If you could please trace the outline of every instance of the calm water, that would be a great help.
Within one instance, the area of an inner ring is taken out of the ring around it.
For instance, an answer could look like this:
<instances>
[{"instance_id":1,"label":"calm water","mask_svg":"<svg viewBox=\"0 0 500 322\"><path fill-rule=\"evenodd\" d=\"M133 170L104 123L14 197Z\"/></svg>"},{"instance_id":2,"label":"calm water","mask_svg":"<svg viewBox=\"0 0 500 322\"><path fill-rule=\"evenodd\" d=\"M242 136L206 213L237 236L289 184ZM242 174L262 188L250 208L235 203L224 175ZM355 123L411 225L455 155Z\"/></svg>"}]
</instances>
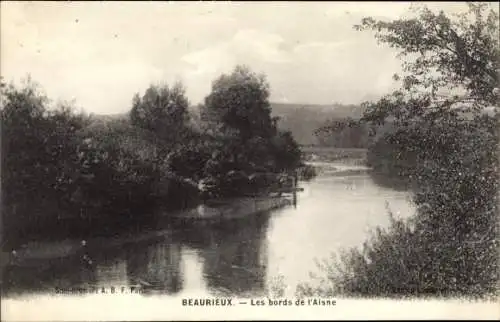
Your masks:
<instances>
[{"instance_id":1,"label":"calm water","mask_svg":"<svg viewBox=\"0 0 500 322\"><path fill-rule=\"evenodd\" d=\"M395 215L406 216L411 215L413 207L409 202L406 193L379 187L365 174L353 172L339 175L338 170L357 170L361 168L330 164L319 164L324 169L315 180L301 184L305 191L299 193L297 207L292 206L215 228L193 227L186 229L163 229L154 239L146 238L118 246L111 246L117 239L101 239L100 244L108 247L92 250L57 259L47 259L30 266L11 266L6 269L3 276L3 288L12 296L40 293L54 293L55 288L83 287L127 287L140 285L149 292L169 295L178 295L184 292L215 295L250 296L264 295L270 285L280 283L286 286L286 292L292 295L297 284L309 280L309 272L315 269L314 260L328 257L331 253L348 247L361 245L375 225L388 225L387 203ZM53 247L60 247L79 241L62 241Z\"/></svg>"}]
</instances>

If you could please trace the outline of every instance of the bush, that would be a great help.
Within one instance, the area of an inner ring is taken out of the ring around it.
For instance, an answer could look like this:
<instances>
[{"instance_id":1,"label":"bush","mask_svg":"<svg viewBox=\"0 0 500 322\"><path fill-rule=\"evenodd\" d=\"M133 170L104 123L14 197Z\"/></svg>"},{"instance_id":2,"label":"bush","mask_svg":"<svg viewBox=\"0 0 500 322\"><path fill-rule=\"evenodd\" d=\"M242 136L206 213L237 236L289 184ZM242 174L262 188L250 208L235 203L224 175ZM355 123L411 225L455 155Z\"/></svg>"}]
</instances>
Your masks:
<instances>
[{"instance_id":1,"label":"bush","mask_svg":"<svg viewBox=\"0 0 500 322\"><path fill-rule=\"evenodd\" d=\"M420 244L417 240L417 236L409 223L394 217L389 210L390 224L388 229L377 228L361 249L353 248L340 254L338 258L334 254L331 260L324 260L316 264L323 275L315 276L320 282L318 287L313 287L309 284L302 284L297 291L299 296L335 296L370 297L374 296L391 297L399 297L417 294L422 294L426 291L424 278L419 275L425 267L424 258L431 255L417 248Z\"/></svg>"}]
</instances>

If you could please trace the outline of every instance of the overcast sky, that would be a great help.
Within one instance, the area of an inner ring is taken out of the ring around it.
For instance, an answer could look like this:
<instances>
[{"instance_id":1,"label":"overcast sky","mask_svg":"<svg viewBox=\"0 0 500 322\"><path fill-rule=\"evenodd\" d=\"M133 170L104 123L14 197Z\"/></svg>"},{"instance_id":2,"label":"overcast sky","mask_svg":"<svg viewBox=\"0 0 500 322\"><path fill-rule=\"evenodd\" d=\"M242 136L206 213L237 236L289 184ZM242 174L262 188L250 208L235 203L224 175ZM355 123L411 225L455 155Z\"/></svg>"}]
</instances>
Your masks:
<instances>
[{"instance_id":1,"label":"overcast sky","mask_svg":"<svg viewBox=\"0 0 500 322\"><path fill-rule=\"evenodd\" d=\"M75 100L77 106L94 113L109 114L128 111L133 93L143 91L150 83L181 81L185 84L190 101L196 105L209 92L212 80L222 73L230 71L236 64L248 64L254 71L265 73L271 85L273 101L280 102L322 104L337 102L348 104L379 97L394 86L391 77L400 67L393 50L376 43L371 33L354 31L353 26L366 16L393 19L407 13L411 4L398 2L361 3L321 2L203 3L133 2L1 2L1 74L8 81L18 81L29 73L53 99ZM430 3L431 8L442 8L447 11L463 10L465 3Z\"/></svg>"}]
</instances>

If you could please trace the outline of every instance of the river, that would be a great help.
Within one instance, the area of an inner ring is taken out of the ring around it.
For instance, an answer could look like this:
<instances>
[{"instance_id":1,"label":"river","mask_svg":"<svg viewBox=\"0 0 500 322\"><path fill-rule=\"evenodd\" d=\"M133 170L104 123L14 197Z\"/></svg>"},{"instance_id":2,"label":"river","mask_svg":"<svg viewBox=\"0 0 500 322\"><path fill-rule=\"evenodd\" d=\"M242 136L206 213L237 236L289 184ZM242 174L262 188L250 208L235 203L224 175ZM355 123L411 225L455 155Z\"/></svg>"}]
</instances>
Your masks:
<instances>
[{"instance_id":1,"label":"river","mask_svg":"<svg viewBox=\"0 0 500 322\"><path fill-rule=\"evenodd\" d=\"M377 186L370 178L363 167L331 163L317 163L321 170L318 176L311 181L299 183L305 190L298 194L297 204L268 213L250 217L218 228L194 227L187 229L165 228L156 232L154 238L136 238L133 242L115 244L121 237L98 240L101 247L64 257L40 259L33 265L9 266L4 270L2 287L8 297L16 297L37 294L51 294L56 289L103 287L107 289L136 286L156 294L171 296L186 293L203 295L262 296L274 285L282 285L286 295L293 295L296 285L309 279L309 273L315 270L315 260L329 257L331 253L354 246L361 246L372 228L388 225L387 205L396 215L405 216L412 214L413 208L406 193ZM74 244L80 241L65 240L55 243L53 247L64 249L64 244Z\"/></svg>"}]
</instances>

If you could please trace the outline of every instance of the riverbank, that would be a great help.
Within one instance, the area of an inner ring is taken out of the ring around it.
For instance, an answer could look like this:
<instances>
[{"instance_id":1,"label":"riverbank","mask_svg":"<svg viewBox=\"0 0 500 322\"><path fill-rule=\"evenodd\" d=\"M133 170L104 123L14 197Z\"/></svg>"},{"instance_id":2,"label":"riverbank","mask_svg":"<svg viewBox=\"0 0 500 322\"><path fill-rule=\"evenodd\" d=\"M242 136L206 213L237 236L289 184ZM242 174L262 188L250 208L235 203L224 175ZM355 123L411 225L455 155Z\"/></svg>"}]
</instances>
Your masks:
<instances>
[{"instance_id":1,"label":"riverbank","mask_svg":"<svg viewBox=\"0 0 500 322\"><path fill-rule=\"evenodd\" d=\"M269 211L293 204L289 197L283 196L267 196L265 197L250 197L238 198L230 200L217 200L217 204L202 204L197 207L184 211L174 213L170 216L173 220L185 223L211 223L239 219L262 212Z\"/></svg>"},{"instance_id":2,"label":"riverbank","mask_svg":"<svg viewBox=\"0 0 500 322\"><path fill-rule=\"evenodd\" d=\"M361 165L365 164L366 162L368 150L363 148L341 148L322 146L302 146L301 148L303 153L306 160L310 162L340 162Z\"/></svg>"},{"instance_id":3,"label":"riverbank","mask_svg":"<svg viewBox=\"0 0 500 322\"><path fill-rule=\"evenodd\" d=\"M346 160L338 161L334 162L320 161L310 161L306 163L310 166L314 167L318 175L335 176L339 177L342 176L372 174L372 169L369 167L357 161L359 159L348 159Z\"/></svg>"}]
</instances>

